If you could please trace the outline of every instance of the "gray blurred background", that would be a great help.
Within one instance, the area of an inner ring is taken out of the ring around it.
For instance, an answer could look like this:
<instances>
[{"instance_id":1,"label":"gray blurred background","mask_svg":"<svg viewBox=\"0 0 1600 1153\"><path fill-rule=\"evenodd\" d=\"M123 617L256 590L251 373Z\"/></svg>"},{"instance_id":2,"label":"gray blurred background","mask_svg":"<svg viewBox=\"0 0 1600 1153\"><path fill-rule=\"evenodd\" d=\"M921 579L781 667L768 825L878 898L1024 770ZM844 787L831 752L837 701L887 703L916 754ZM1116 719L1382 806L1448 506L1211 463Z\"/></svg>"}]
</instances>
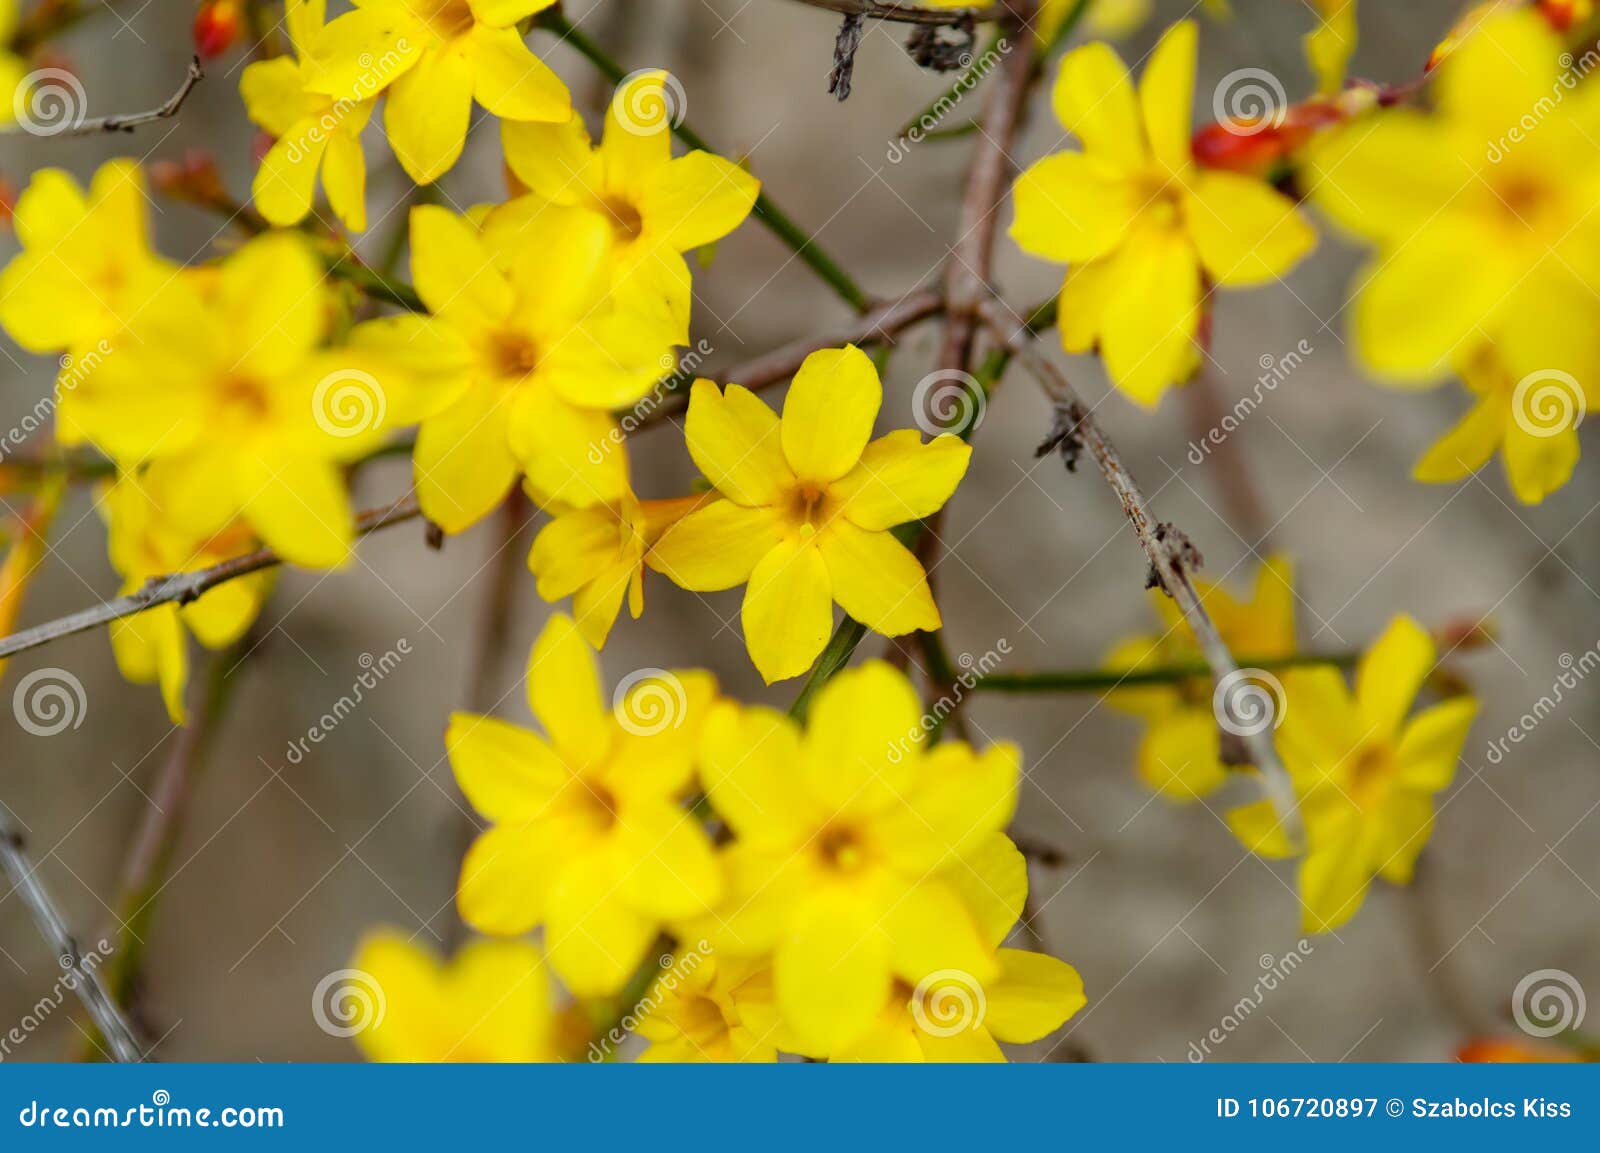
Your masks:
<instances>
[{"instance_id":1,"label":"gray blurred background","mask_svg":"<svg viewBox=\"0 0 1600 1153\"><path fill-rule=\"evenodd\" d=\"M1584 685L1499 765L1484 753L1576 657L1600 642L1597 462L1536 510L1514 504L1496 463L1457 487L1411 483L1410 464L1466 407L1459 388L1404 395L1372 387L1350 363L1341 308L1358 255L1328 238L1283 286L1218 299L1211 386L1226 407L1251 390L1263 362L1307 341L1314 351L1232 438L1233 460L1188 461L1188 442L1211 423L1204 396L1172 394L1154 415L1111 396L1098 411L1163 518L1181 524L1205 554L1208 572L1248 588L1256 551L1286 550L1299 565L1302 645L1322 650L1363 645L1401 610L1432 624L1492 612L1500 643L1455 661L1484 704L1413 891L1378 886L1351 925L1312 942L1308 959L1212 1052L1217 1059L1442 1059L1474 1032L1507 1032L1511 990L1530 970L1560 968L1600 994L1600 685ZM467 822L441 749L446 715L477 697L526 722L519 682L528 647L548 613L523 566L527 534L503 566L493 519L432 553L414 525L372 538L347 572L283 575L201 781L152 924L138 1014L166 1060L340 1060L356 1051L314 1023L311 991L371 925L393 923L438 949L460 937L451 897ZM1015 831L1061 858L1032 865L1036 927L1047 948L1080 968L1090 1003L1064 1033L1018 1056L1180 1061L1301 937L1292 866L1246 856L1219 817L1244 791L1183 808L1152 799L1132 773L1138 726L1089 695L975 700L968 715L976 733L1022 744L1027 774ZM835 18L784 0L568 0L567 11L629 68L664 65L684 81L690 121L728 155L745 155L769 192L878 296L933 284L955 234L968 141L916 145L898 165L886 158L899 126L947 83L908 61L896 29L868 28L848 105L826 94ZM1152 626L1139 548L1098 475L1033 459L1050 414L1034 384L1013 372L990 405L968 478L949 507L937 576L950 651L977 657L1007 640L1006 671L1094 665L1114 639ZM25 822L45 878L87 944L108 927L122 859L175 737L155 691L122 682L101 631L23 655L8 672L7 693L30 669L64 666L87 688L87 723L51 738L12 729L0 741L0 799ZM748 222L697 276L696 334L714 347L707 374L847 317L846 310L763 228ZM188 148L211 149L237 194L249 188L253 134L237 94L239 50L216 62L178 121L109 140L0 139L0 171L16 185L41 166L61 164L83 179L112 154L178 160ZM699 598L651 577L645 619L620 621L602 658L610 683L639 666L703 665L741 698L787 704L798 684L762 687L737 636L738 592ZM84 76L92 113L153 107L174 88L190 52L188 0L161 0L86 22L58 44ZM1228 70L1265 67L1296 97L1311 87L1298 42L1315 18L1300 0L1236 0L1237 20L1203 26L1198 111ZM24 624L96 602L117 590L88 492L68 502ZM1354 75L1392 81L1413 77L1458 7L1451 0L1365 1ZM14 895L0 901L0 1033L50 990L60 970ZM296 765L286 750L401 637L412 650L357 710ZM657 428L635 441L636 487L653 497L682 493L692 476L679 433ZM460 206L502 196L497 132L483 123L442 191ZM0 423L13 424L50 388L52 364L0 341ZM882 427L910 425L912 388L932 364L937 329L910 333L891 362ZM198 209L154 203L159 246L172 258L197 259L232 239ZM406 190L373 120L369 253L384 249ZM1000 241L999 281L1018 307L1050 296L1059 276ZM580 58L540 33L533 38L593 115L607 94ZM68 1013L58 1012L9 1059L58 1060L82 1044ZM357 501L377 505L406 491L408 466L391 460L365 470ZM1041 95L1015 158L1025 164L1062 143ZM515 581L500 645L481 649L482 619L502 570ZM1157 19L1123 46L1137 60L1188 4L1161 2ZM1088 359L1070 366L1091 401L1105 396L1104 376ZM1243 474L1260 498L1260 521L1228 501Z\"/></svg>"}]
</instances>

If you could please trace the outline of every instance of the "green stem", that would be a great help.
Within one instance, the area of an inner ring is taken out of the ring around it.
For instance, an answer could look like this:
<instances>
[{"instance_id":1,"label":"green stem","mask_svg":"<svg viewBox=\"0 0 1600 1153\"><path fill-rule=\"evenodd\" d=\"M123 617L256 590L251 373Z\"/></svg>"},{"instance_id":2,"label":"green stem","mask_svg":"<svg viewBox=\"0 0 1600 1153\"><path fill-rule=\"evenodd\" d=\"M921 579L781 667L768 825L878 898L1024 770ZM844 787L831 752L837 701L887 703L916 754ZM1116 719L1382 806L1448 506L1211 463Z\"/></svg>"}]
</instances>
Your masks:
<instances>
[{"instance_id":1,"label":"green stem","mask_svg":"<svg viewBox=\"0 0 1600 1153\"><path fill-rule=\"evenodd\" d=\"M972 687L977 691L1023 694L1037 694L1061 692L1098 692L1211 678L1212 671L1205 661L1195 660L1137 670L1091 669L1044 671L1008 674L993 674L979 678ZM1302 653L1273 657L1238 656L1237 660L1241 669L1275 670L1316 665L1331 665L1347 668L1357 664L1363 654L1359 649L1320 654Z\"/></svg>"},{"instance_id":2,"label":"green stem","mask_svg":"<svg viewBox=\"0 0 1600 1153\"><path fill-rule=\"evenodd\" d=\"M859 312L869 312L871 303L867 295L833 258L818 246L814 239L774 203L763 191L755 201L754 212L758 219L783 242L846 302ZM545 10L535 18L536 25L559 37L587 59L615 85L628 75L601 47L582 32L556 7ZM711 153L718 152L685 121L673 126L673 133L691 148Z\"/></svg>"},{"instance_id":3,"label":"green stem","mask_svg":"<svg viewBox=\"0 0 1600 1153\"><path fill-rule=\"evenodd\" d=\"M392 280L376 270L352 258L352 253L326 253L325 260L329 273L354 285L373 298L415 312L428 312L427 306L412 287L400 281Z\"/></svg>"}]
</instances>

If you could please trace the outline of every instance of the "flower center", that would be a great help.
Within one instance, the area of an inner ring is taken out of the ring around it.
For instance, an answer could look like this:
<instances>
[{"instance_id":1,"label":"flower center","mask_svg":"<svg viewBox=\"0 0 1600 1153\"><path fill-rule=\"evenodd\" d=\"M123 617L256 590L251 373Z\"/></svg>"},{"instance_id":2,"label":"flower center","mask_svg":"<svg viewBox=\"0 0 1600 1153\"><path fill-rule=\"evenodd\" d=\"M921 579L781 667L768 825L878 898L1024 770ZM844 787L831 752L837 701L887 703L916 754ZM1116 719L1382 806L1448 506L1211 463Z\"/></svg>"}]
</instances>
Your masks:
<instances>
[{"instance_id":1,"label":"flower center","mask_svg":"<svg viewBox=\"0 0 1600 1153\"><path fill-rule=\"evenodd\" d=\"M500 377L520 380L534 372L538 367L541 356L539 346L532 338L521 332L503 331L494 336L492 353L497 373Z\"/></svg>"},{"instance_id":2,"label":"flower center","mask_svg":"<svg viewBox=\"0 0 1600 1153\"><path fill-rule=\"evenodd\" d=\"M788 517L797 526L809 525L814 528L822 528L832 516L832 505L826 485L809 482L801 482L792 489L789 496Z\"/></svg>"},{"instance_id":3,"label":"flower center","mask_svg":"<svg viewBox=\"0 0 1600 1153\"><path fill-rule=\"evenodd\" d=\"M271 410L265 389L254 379L243 376L229 376L223 380L220 390L223 406L230 411L239 413L249 419L258 420L266 417Z\"/></svg>"},{"instance_id":4,"label":"flower center","mask_svg":"<svg viewBox=\"0 0 1600 1153\"><path fill-rule=\"evenodd\" d=\"M702 1049L707 1048L728 1032L731 1023L727 1020L720 1005L711 997L691 996L684 999L673 1014L673 1022L687 1038L693 1041Z\"/></svg>"},{"instance_id":5,"label":"flower center","mask_svg":"<svg viewBox=\"0 0 1600 1153\"><path fill-rule=\"evenodd\" d=\"M470 31L476 23L469 0L421 0L412 5L412 9L436 36L445 40L453 39Z\"/></svg>"},{"instance_id":6,"label":"flower center","mask_svg":"<svg viewBox=\"0 0 1600 1153\"><path fill-rule=\"evenodd\" d=\"M591 781L578 781L572 786L578 794L577 800L588 823L596 832L605 832L614 827L617 822L618 803L614 793L604 785Z\"/></svg>"},{"instance_id":7,"label":"flower center","mask_svg":"<svg viewBox=\"0 0 1600 1153\"><path fill-rule=\"evenodd\" d=\"M607 197L602 202L602 206L608 216L614 236L619 243L626 244L638 239L642 234L644 225L641 213L632 203L619 197Z\"/></svg>"},{"instance_id":8,"label":"flower center","mask_svg":"<svg viewBox=\"0 0 1600 1153\"><path fill-rule=\"evenodd\" d=\"M1351 797L1364 809L1372 807L1385 791L1392 776L1393 759L1388 748L1381 745L1370 745L1363 748L1357 756L1351 771L1350 784Z\"/></svg>"},{"instance_id":9,"label":"flower center","mask_svg":"<svg viewBox=\"0 0 1600 1153\"><path fill-rule=\"evenodd\" d=\"M847 826L831 825L822 831L817 840L818 852L827 868L840 872L853 872L865 862L865 850L856 831Z\"/></svg>"}]
</instances>

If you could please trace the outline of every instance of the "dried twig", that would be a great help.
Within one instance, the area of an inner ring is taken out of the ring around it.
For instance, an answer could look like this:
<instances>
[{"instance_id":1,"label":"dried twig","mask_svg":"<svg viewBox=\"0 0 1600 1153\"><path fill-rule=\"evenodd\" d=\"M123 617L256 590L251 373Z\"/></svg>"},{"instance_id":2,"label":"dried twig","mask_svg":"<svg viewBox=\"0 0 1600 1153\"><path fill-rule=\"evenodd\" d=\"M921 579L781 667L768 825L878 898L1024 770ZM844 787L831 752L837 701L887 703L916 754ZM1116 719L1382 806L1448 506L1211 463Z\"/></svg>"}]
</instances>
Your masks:
<instances>
[{"instance_id":1,"label":"dried twig","mask_svg":"<svg viewBox=\"0 0 1600 1153\"><path fill-rule=\"evenodd\" d=\"M119 1062L138 1062L142 1060L140 1049L131 1026L105 987L96 968L87 964L62 915L37 875L37 867L27 855L23 835L16 827L9 812L0 804L0 864L9 878L13 888L27 906L37 926L56 953L61 966L72 979L72 987L111 1048L112 1054Z\"/></svg>"},{"instance_id":2,"label":"dried twig","mask_svg":"<svg viewBox=\"0 0 1600 1153\"><path fill-rule=\"evenodd\" d=\"M977 309L983 322L1037 380L1056 407L1057 427L1045 448L1059 447L1070 462L1080 450L1089 452L1119 500L1148 559L1157 584L1177 602L1216 681L1235 683L1241 670L1191 584L1190 571L1198 557L1182 532L1157 520L1122 459L1060 368L1039 352L1025 322L1019 322L998 298L992 295ZM1257 770L1262 787L1291 835L1297 835L1299 826L1294 789L1278 757L1270 728L1240 738Z\"/></svg>"},{"instance_id":3,"label":"dried twig","mask_svg":"<svg viewBox=\"0 0 1600 1153\"><path fill-rule=\"evenodd\" d=\"M863 35L865 18L859 14L845 15L837 34L832 67L829 76L828 91L842 103L850 96L853 78L855 57Z\"/></svg>"},{"instance_id":4,"label":"dried twig","mask_svg":"<svg viewBox=\"0 0 1600 1153\"><path fill-rule=\"evenodd\" d=\"M191 58L185 78L178 90L159 107L148 111L75 120L59 126L52 125L46 132L30 128L25 118L5 127L2 131L8 134L24 133L51 137L74 137L106 133L131 132L138 127L175 116L204 75L198 56Z\"/></svg>"},{"instance_id":5,"label":"dried twig","mask_svg":"<svg viewBox=\"0 0 1600 1153\"><path fill-rule=\"evenodd\" d=\"M872 0L797 0L803 4L849 17L868 18L887 22L940 27L958 27L973 23L1011 18L1014 14L1010 6L1003 2L979 4L961 8L932 9L913 5Z\"/></svg>"},{"instance_id":6,"label":"dried twig","mask_svg":"<svg viewBox=\"0 0 1600 1153\"><path fill-rule=\"evenodd\" d=\"M283 564L282 558L271 549L260 549L205 568L183 573L152 577L135 592L36 626L0 640L0 657L6 657L167 603L188 604L210 589L234 579ZM417 517L420 512L415 496L410 496L388 506L363 512L357 517L357 533L363 536Z\"/></svg>"}]
</instances>

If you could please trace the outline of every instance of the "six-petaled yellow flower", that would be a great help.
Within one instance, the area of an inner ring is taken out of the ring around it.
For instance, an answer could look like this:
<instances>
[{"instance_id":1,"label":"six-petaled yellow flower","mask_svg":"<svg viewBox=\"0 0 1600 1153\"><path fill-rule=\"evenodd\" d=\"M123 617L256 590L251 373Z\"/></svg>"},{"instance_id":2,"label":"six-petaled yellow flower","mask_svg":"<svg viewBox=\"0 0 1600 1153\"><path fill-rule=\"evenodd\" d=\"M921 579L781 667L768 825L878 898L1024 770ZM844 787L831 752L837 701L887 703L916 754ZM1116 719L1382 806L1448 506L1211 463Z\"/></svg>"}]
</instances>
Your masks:
<instances>
[{"instance_id":1,"label":"six-petaled yellow flower","mask_svg":"<svg viewBox=\"0 0 1600 1153\"><path fill-rule=\"evenodd\" d=\"M1062 126L1081 140L1084 151L1055 154L1033 165L1016 181L1013 238L1027 253L1071 265L1060 296L1059 325L1066 350L1082 353L1098 346L1113 384L1142 405L1155 405L1169 386L1187 379L1199 361L1195 342L1210 285L1242 289L1284 276L1315 245L1315 233L1290 200L1263 182L1242 175L1197 169L1190 154L1191 111L1196 61L1196 26L1184 21L1171 27L1153 52L1137 92L1116 51L1098 41L1073 51L1063 60L1053 94L1053 107Z\"/></svg>"},{"instance_id":2,"label":"six-petaled yellow flower","mask_svg":"<svg viewBox=\"0 0 1600 1153\"><path fill-rule=\"evenodd\" d=\"M723 390L707 380L694 383L686 424L688 451L721 497L688 514L666 531L647 557L649 564L686 589L711 592L747 583L741 616L748 652L764 679L770 682L802 674L825 646L832 623L832 603L871 629L890 636L941 627L921 562L888 530L939 511L965 474L971 447L948 433L925 444L913 429L870 440L883 395L876 369L866 355L854 346L812 354L801 366L786 397L781 420L756 395L734 383Z\"/></svg>"},{"instance_id":3,"label":"six-petaled yellow flower","mask_svg":"<svg viewBox=\"0 0 1600 1153\"><path fill-rule=\"evenodd\" d=\"M780 1049L793 1051L776 1005L770 962L763 959L709 956L691 968L685 965L692 953L680 958L672 971L658 979L643 1001L637 1032L651 1044L638 1057L643 1062L700 1063L765 1063L775 1061Z\"/></svg>"}]
</instances>

